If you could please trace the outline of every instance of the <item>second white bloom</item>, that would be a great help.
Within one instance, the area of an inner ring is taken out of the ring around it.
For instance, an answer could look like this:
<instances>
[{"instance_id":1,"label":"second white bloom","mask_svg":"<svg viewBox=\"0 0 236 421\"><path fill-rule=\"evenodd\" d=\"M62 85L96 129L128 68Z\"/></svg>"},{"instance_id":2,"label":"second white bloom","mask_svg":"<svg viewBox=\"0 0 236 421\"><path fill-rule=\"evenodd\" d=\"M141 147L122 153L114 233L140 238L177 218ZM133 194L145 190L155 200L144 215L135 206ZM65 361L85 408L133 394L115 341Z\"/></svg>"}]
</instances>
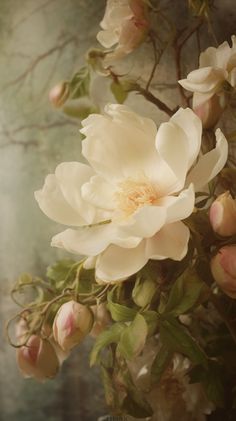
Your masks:
<instances>
[{"instance_id":1,"label":"second white bloom","mask_svg":"<svg viewBox=\"0 0 236 421\"><path fill-rule=\"evenodd\" d=\"M105 115L92 114L84 121L81 132L87 137L83 142L82 152L90 166L77 162L66 162L59 165L54 174L47 175L43 189L34 194L40 207L47 216L60 223L76 227L62 232L52 239L52 245L80 255L89 256L95 266L97 278L108 282L124 279L138 271L151 259L159 260L169 258L180 261L187 253L189 236L189 230L182 221L193 212L195 197L194 190L204 185L221 170L227 160L227 142L220 130L216 130L216 147L198 160L197 164L193 167L200 152L202 128L199 118L189 109L181 109L166 123L161 124L158 131L154 122L131 111L128 107L119 105L108 105L105 109Z\"/></svg>"}]
</instances>

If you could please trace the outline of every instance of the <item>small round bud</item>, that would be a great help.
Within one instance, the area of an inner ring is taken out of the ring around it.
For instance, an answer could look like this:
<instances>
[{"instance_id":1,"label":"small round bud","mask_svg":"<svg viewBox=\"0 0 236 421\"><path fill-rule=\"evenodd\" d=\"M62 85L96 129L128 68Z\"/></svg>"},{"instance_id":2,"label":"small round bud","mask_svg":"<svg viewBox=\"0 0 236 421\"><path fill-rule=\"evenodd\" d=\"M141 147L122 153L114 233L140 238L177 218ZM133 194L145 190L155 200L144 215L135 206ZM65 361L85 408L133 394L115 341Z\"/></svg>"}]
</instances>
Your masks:
<instances>
[{"instance_id":1,"label":"small round bud","mask_svg":"<svg viewBox=\"0 0 236 421\"><path fill-rule=\"evenodd\" d=\"M81 342L89 332L91 330L93 323L93 314L89 308L74 301L69 301L61 306L58 311L54 320L53 327L53 334L55 340L64 351L68 351Z\"/></svg>"},{"instance_id":2,"label":"small round bud","mask_svg":"<svg viewBox=\"0 0 236 421\"><path fill-rule=\"evenodd\" d=\"M236 298L236 244L231 246L226 246L220 249L218 253L213 258L211 261L211 271L214 278L217 284L225 293L227 295L233 298Z\"/></svg>"},{"instance_id":3,"label":"small round bud","mask_svg":"<svg viewBox=\"0 0 236 421\"><path fill-rule=\"evenodd\" d=\"M205 102L195 107L193 107L193 109L196 115L201 119L203 127L207 129L213 128L216 124L221 116L226 106L224 97L221 95L215 94L215 95Z\"/></svg>"},{"instance_id":4,"label":"small round bud","mask_svg":"<svg viewBox=\"0 0 236 421\"><path fill-rule=\"evenodd\" d=\"M70 89L69 84L68 82L60 82L51 89L49 93L49 99L51 103L54 107L59 108L64 105L64 104L68 98L70 93Z\"/></svg>"},{"instance_id":5,"label":"small round bud","mask_svg":"<svg viewBox=\"0 0 236 421\"><path fill-rule=\"evenodd\" d=\"M236 234L236 202L231 196L229 192L225 192L219 196L212 204L210 208L209 218L213 229L216 233L222 236L231 236Z\"/></svg>"},{"instance_id":6,"label":"small round bud","mask_svg":"<svg viewBox=\"0 0 236 421\"><path fill-rule=\"evenodd\" d=\"M48 340L41 339L38 335L32 335L28 340L26 345L21 347L17 351L17 359L18 365L21 371L25 377L33 377L39 380L43 380L49 378L53 378L57 374L59 367L59 362L55 351L53 347Z\"/></svg>"},{"instance_id":7,"label":"small round bud","mask_svg":"<svg viewBox=\"0 0 236 421\"><path fill-rule=\"evenodd\" d=\"M94 324L91 331L90 330L90 334L92 337L96 337L105 330L108 324L110 323L111 319L109 313L106 308L105 304L102 303L95 306L92 306L91 309L94 315Z\"/></svg>"}]
</instances>

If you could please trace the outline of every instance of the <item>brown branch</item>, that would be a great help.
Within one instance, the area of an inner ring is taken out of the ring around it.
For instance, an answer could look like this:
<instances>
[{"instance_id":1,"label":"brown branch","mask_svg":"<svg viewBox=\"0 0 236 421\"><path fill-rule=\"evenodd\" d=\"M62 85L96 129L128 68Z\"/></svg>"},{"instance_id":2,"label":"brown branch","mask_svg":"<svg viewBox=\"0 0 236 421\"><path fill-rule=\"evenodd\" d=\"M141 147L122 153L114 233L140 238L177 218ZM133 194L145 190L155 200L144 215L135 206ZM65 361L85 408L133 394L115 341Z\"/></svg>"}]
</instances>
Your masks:
<instances>
[{"instance_id":1,"label":"brown branch","mask_svg":"<svg viewBox=\"0 0 236 421\"><path fill-rule=\"evenodd\" d=\"M157 106L160 110L164 112L169 116L171 117L175 112L177 110L173 110L168 107L165 103L158 98L154 96L151 92L146 90L146 89L140 87L136 87L135 91L142 95L142 96L150 102Z\"/></svg>"},{"instance_id":2,"label":"brown branch","mask_svg":"<svg viewBox=\"0 0 236 421\"><path fill-rule=\"evenodd\" d=\"M188 32L184 38L180 41L181 36L185 33L185 27L183 30L179 31L175 39L173 44L174 46L175 54L176 72L177 80L181 80L182 78L181 61L181 57L184 46L194 33L198 31L203 23L203 20L201 20ZM178 83L178 88L182 99L187 106L189 106L191 95L190 97L186 95L184 88L179 84Z\"/></svg>"},{"instance_id":3,"label":"brown branch","mask_svg":"<svg viewBox=\"0 0 236 421\"><path fill-rule=\"evenodd\" d=\"M65 41L58 44L51 48L45 52L39 55L36 59L31 62L27 69L16 78L7 83L3 88L1 92L5 91L7 89L11 86L13 86L24 80L28 75L32 73L42 60L43 60L49 56L57 52L61 53L61 52L65 47L71 43L76 43L78 38L74 35L65 40Z\"/></svg>"}]
</instances>

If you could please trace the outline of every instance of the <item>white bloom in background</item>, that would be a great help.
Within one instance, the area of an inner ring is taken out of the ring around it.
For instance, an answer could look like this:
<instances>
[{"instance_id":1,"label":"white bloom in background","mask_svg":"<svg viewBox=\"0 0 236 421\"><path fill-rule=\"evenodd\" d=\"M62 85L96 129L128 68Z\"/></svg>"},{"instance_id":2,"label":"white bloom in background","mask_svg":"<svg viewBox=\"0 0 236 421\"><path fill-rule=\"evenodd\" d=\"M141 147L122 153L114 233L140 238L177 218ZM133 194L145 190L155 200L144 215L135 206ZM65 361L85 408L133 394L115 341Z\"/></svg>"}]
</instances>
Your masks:
<instances>
[{"instance_id":1,"label":"white bloom in background","mask_svg":"<svg viewBox=\"0 0 236 421\"><path fill-rule=\"evenodd\" d=\"M207 399L203 388L200 383L190 383L188 372L191 367L190 361L186 358L179 354L175 354L171 366L167 369L162 377L160 384L156 388L152 389L148 396L148 400L154 411L152 421L173 421L174 419L184 421L206 421L206 415L210 414L215 409L214 404Z\"/></svg>"},{"instance_id":2,"label":"white bloom in background","mask_svg":"<svg viewBox=\"0 0 236 421\"><path fill-rule=\"evenodd\" d=\"M115 45L117 45L113 54L109 54L109 58L118 59L132 52L143 40L149 28L149 23L147 11L147 4L142 0L107 0L107 3L104 17L100 24L102 30L97 35L98 41L106 48L110 48Z\"/></svg>"},{"instance_id":3,"label":"white bloom in background","mask_svg":"<svg viewBox=\"0 0 236 421\"><path fill-rule=\"evenodd\" d=\"M90 165L74 162L61 163L56 169L55 173L47 176L43 188L34 194L43 213L57 222L76 227L68 229L53 237L52 246L63 248L75 254L89 256L89 263L95 266L97 278L107 282L125 279L139 270L151 259L160 260L168 258L179 261L187 254L189 235L189 230L182 220L188 217L193 211L195 198L194 189L206 185L223 167L226 161L228 148L227 141L220 130L216 130L216 147L201 157L193 167L200 152L202 127L200 120L191 109L181 109L167 122L160 125L158 132L154 122L131 111L127 106L117 105L106 105L105 115L92 114L82 122L83 127L81 131L86 137L82 145L82 153Z\"/></svg>"},{"instance_id":4,"label":"white bloom in background","mask_svg":"<svg viewBox=\"0 0 236 421\"><path fill-rule=\"evenodd\" d=\"M215 95L221 93L224 82L228 82L233 88L236 86L236 37L232 35L232 47L229 46L228 42L222 43L218 48L210 47L200 54L199 63L199 69L193 71L188 74L187 79L180 80L179 83L186 89L194 93L193 98L193 108L197 108ZM224 98L222 95L221 102L224 102ZM222 108L225 106L222 103Z\"/></svg>"}]
</instances>

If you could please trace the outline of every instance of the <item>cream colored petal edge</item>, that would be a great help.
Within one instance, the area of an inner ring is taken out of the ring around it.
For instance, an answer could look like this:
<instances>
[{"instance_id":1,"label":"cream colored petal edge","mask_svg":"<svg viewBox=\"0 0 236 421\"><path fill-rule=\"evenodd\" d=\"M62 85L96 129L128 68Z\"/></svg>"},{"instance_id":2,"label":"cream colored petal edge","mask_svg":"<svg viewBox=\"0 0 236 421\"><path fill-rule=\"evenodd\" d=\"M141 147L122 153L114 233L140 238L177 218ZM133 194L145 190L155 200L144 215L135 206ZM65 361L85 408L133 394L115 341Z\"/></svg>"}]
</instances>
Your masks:
<instances>
[{"instance_id":1,"label":"cream colored petal edge","mask_svg":"<svg viewBox=\"0 0 236 421\"><path fill-rule=\"evenodd\" d=\"M79 213L74 210L66 200L61 190L57 179L54 174L50 174L46 177L43 189L39 190L34 193L35 198L40 208L43 212L47 216L51 219L59 223L66 225L74 226L78 226L82 225L86 223Z\"/></svg>"},{"instance_id":2,"label":"cream colored petal edge","mask_svg":"<svg viewBox=\"0 0 236 421\"><path fill-rule=\"evenodd\" d=\"M158 260L162 260L168 258L178 261L183 259L187 253L188 249L188 244L190 233L188 227L182 222L177 222L170 224L166 225L153 237L147 240L146 245L146 256L150 259Z\"/></svg>"},{"instance_id":3,"label":"cream colored petal edge","mask_svg":"<svg viewBox=\"0 0 236 421\"><path fill-rule=\"evenodd\" d=\"M96 277L104 282L120 281L125 279L137 272L147 263L148 259L145 254L145 241L142 241L138 246L132 249L127 249L119 247L112 245L107 248L98 258L96 264Z\"/></svg>"},{"instance_id":4,"label":"cream colored petal edge","mask_svg":"<svg viewBox=\"0 0 236 421\"><path fill-rule=\"evenodd\" d=\"M225 164L227 160L228 154L228 142L223 134L220 129L217 129L215 133L216 135L216 147L212 150L204 155L200 157L198 162L195 166L190 172L187 178L186 185L193 183L196 191L203 187L208 183L221 171Z\"/></svg>"}]
</instances>

